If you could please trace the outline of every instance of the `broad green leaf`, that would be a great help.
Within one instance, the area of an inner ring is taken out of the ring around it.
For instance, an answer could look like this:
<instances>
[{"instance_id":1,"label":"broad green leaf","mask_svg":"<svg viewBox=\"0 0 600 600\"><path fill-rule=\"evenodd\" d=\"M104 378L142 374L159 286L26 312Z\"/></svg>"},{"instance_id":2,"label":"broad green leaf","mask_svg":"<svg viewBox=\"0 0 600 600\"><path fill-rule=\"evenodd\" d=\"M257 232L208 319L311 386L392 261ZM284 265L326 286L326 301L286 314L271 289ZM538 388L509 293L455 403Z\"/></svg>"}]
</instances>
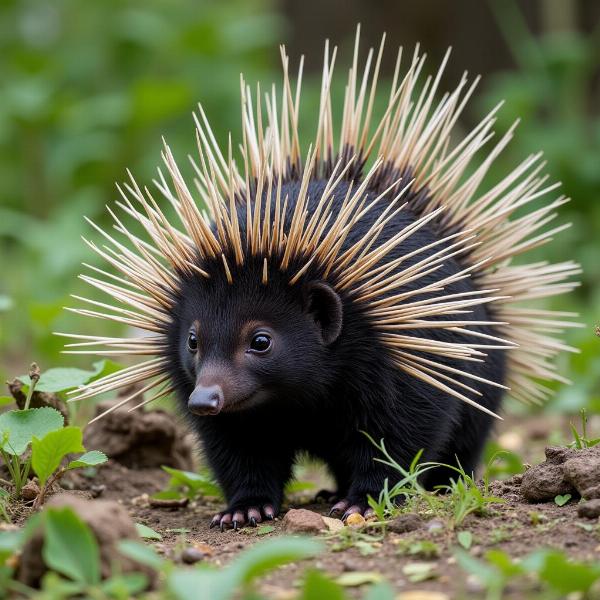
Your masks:
<instances>
[{"instance_id":1,"label":"broad green leaf","mask_svg":"<svg viewBox=\"0 0 600 600\"><path fill-rule=\"evenodd\" d=\"M396 597L395 593L392 587L389 583L385 582L381 582L371 586L368 590L366 594L364 595L363 600L394 600Z\"/></svg>"},{"instance_id":2,"label":"broad green leaf","mask_svg":"<svg viewBox=\"0 0 600 600\"><path fill-rule=\"evenodd\" d=\"M102 452L97 450L92 450L82 455L78 458L72 461L67 465L67 469L83 468L88 467L95 466L104 463L108 460L106 455Z\"/></svg>"},{"instance_id":3,"label":"broad green leaf","mask_svg":"<svg viewBox=\"0 0 600 600\"><path fill-rule=\"evenodd\" d=\"M93 370L85 370L76 368L64 367L50 369L41 374L40 378L36 386L35 390L39 392L48 392L52 393L65 392L120 370L120 365L109 360L103 360L93 363ZM31 384L31 381L28 375L24 375L17 378L26 386L25 392Z\"/></svg>"},{"instance_id":4,"label":"broad green leaf","mask_svg":"<svg viewBox=\"0 0 600 600\"><path fill-rule=\"evenodd\" d=\"M346 587L355 587L371 583L379 583L382 579L382 574L375 572L367 572L356 571L344 573L337 577L335 581L340 585Z\"/></svg>"},{"instance_id":5,"label":"broad green leaf","mask_svg":"<svg viewBox=\"0 0 600 600\"><path fill-rule=\"evenodd\" d=\"M104 593L113 598L131 598L136 594L145 590L148 586L148 577L144 573L136 572L131 572L114 576L103 582L101 587Z\"/></svg>"},{"instance_id":6,"label":"broad green leaf","mask_svg":"<svg viewBox=\"0 0 600 600\"><path fill-rule=\"evenodd\" d=\"M162 540L162 535L157 532L151 528L145 525L140 523L135 524L138 535L143 538L147 539Z\"/></svg>"},{"instance_id":7,"label":"broad green leaf","mask_svg":"<svg viewBox=\"0 0 600 600\"><path fill-rule=\"evenodd\" d=\"M323 545L315 540L303 537L279 537L257 543L239 556L230 566L228 570L233 579L242 583L248 583L267 572L290 562L306 559L320 553L323 549Z\"/></svg>"},{"instance_id":8,"label":"broad green leaf","mask_svg":"<svg viewBox=\"0 0 600 600\"><path fill-rule=\"evenodd\" d=\"M2 449L9 454L20 455L24 452L34 437L41 438L51 431L58 430L63 427L64 419L60 412L50 407L43 407L27 410L13 410L0 414L0 440L2 440L2 434L8 432L8 439L2 443Z\"/></svg>"},{"instance_id":9,"label":"broad green leaf","mask_svg":"<svg viewBox=\"0 0 600 600\"><path fill-rule=\"evenodd\" d=\"M0 396L0 407L7 406L15 402L14 398L10 396Z\"/></svg>"},{"instance_id":10,"label":"broad green leaf","mask_svg":"<svg viewBox=\"0 0 600 600\"><path fill-rule=\"evenodd\" d=\"M0 532L0 565L3 565L6 559L22 547L25 540L24 534L22 530L17 530L15 531L9 530Z\"/></svg>"},{"instance_id":11,"label":"broad green leaf","mask_svg":"<svg viewBox=\"0 0 600 600\"><path fill-rule=\"evenodd\" d=\"M48 567L77 582L92 584L98 583L100 579L100 558L98 544L90 529L71 508L58 509L53 508L47 510L45 525L45 537L43 551L43 559Z\"/></svg>"},{"instance_id":12,"label":"broad green leaf","mask_svg":"<svg viewBox=\"0 0 600 600\"><path fill-rule=\"evenodd\" d=\"M547 555L545 563L539 574L540 578L545 581L557 591L563 594L569 594L575 592L587 592L594 583L600 580L600 566L597 564L588 565L583 563L571 562L563 553L557 552L552 552Z\"/></svg>"},{"instance_id":13,"label":"broad green leaf","mask_svg":"<svg viewBox=\"0 0 600 600\"><path fill-rule=\"evenodd\" d=\"M259 536L266 535L275 531L275 527L271 525L264 525L260 527L259 527L257 531L257 535Z\"/></svg>"},{"instance_id":14,"label":"broad green leaf","mask_svg":"<svg viewBox=\"0 0 600 600\"><path fill-rule=\"evenodd\" d=\"M167 586L172 595L178 600L189 600L192 598L195 600L229 600L234 597L234 593L239 583L228 576L228 570L197 569L193 570L185 569L176 569L170 573L167 579Z\"/></svg>"},{"instance_id":15,"label":"broad green leaf","mask_svg":"<svg viewBox=\"0 0 600 600\"><path fill-rule=\"evenodd\" d=\"M156 570L160 570L164 564L164 560L149 546L137 541L128 539L125 539L118 542L118 549L121 554L143 565L148 566Z\"/></svg>"},{"instance_id":16,"label":"broad green leaf","mask_svg":"<svg viewBox=\"0 0 600 600\"><path fill-rule=\"evenodd\" d=\"M464 530L457 533L457 539L459 543L465 550L469 550L472 544L472 532Z\"/></svg>"},{"instance_id":17,"label":"broad green leaf","mask_svg":"<svg viewBox=\"0 0 600 600\"><path fill-rule=\"evenodd\" d=\"M64 457L70 453L86 451L82 444L82 432L79 427L69 426L56 431L52 431L47 434L41 439L34 437L32 441L32 456L31 463L34 470L38 476L40 483L42 487L59 466Z\"/></svg>"},{"instance_id":18,"label":"broad green leaf","mask_svg":"<svg viewBox=\"0 0 600 600\"><path fill-rule=\"evenodd\" d=\"M342 587L338 584L318 571L310 569L306 574L300 600L320 600L324 599L331 600L345 600L346 596Z\"/></svg>"}]
</instances>

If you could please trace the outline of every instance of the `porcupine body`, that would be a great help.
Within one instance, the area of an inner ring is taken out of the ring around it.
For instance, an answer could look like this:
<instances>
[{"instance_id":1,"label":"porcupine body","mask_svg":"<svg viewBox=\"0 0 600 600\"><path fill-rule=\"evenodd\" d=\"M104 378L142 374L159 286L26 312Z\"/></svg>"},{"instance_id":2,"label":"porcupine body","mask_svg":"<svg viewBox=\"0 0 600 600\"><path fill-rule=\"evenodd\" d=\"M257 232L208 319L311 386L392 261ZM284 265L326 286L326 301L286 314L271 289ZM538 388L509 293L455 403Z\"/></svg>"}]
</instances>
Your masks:
<instances>
[{"instance_id":1,"label":"porcupine body","mask_svg":"<svg viewBox=\"0 0 600 600\"><path fill-rule=\"evenodd\" d=\"M97 269L82 278L124 304L118 307L83 299L110 311L77 310L80 314L115 320L150 331L150 335L131 339L76 336L75 351L156 356L79 389L77 400L136 382L145 384L119 406L157 387L160 391L137 406L173 392L200 438L209 463L224 490L228 506L211 521L222 528L256 522L277 515L296 455L303 451L324 460L333 472L341 499L333 508L345 514L368 511L367 498L398 479L398 473L375 459L378 451L364 433L381 440L397 462L407 467L422 448L423 459L474 470L506 389L521 400L539 402L547 392L540 379L563 379L554 372L552 358L566 347L553 336L572 323L565 314L518 305L522 301L563 293L576 285L566 279L579 271L574 263L514 265L513 258L547 241L561 228L545 229L562 197L521 217L512 216L518 208L553 190L540 174L539 155L528 157L501 181L486 190L479 189L491 163L512 137L512 130L500 139L477 168L466 171L473 158L491 138L495 109L463 140L450 145L450 133L472 90L464 76L456 89L433 104L444 66L416 92L424 59L416 52L403 79L396 68L387 110L375 124L370 123L383 43L371 76L372 52L361 80L358 75L358 39L346 91L339 146L335 151L330 93L333 61L326 50L316 142L303 156L298 139L299 88L292 94L287 57L283 51L284 83L280 107L274 90L266 99L266 128L259 99L255 112L248 87L242 84L243 170L239 171L231 151L222 154L202 109L196 121L200 154L196 186L210 214L202 213L166 145L163 156L172 184L161 173L156 185L181 222L175 226L148 190L142 191L133 179L122 188L121 210L141 224L149 239L137 238L111 210L123 243L99 228L110 246L89 245L121 272L119 276ZM427 472L424 485L446 484L453 472L439 468Z\"/></svg>"},{"instance_id":2,"label":"porcupine body","mask_svg":"<svg viewBox=\"0 0 600 600\"><path fill-rule=\"evenodd\" d=\"M402 465L408 465L420 449L425 449L423 459L462 467L468 473L475 469L484 442L492 425L493 417L458 401L427 383L405 376L386 356L386 350L362 308L340 294L340 310L332 286L324 294L311 292L313 282L328 282L318 268L308 270L301 284L290 286L286 274L270 273L268 285L262 285L263 260L259 257L232 274L232 285L222 275L220 259L212 265L210 279L193 276L184 281L175 304L175 317L169 334L171 375L183 407L202 440L205 454L228 499L227 513L246 512L249 507L270 507L279 512L284 484L289 480L294 459L303 451L326 462L337 482L336 495L344 499L343 512L352 506L367 510L367 495L377 496L386 478L394 482L399 473L373 460L379 452L362 432L367 432L376 440L384 439L387 449ZM218 387L228 410L218 415L195 415L187 409L197 381L201 381L205 394ZM505 382L505 359L501 350L489 350L485 361L460 363L460 368L485 379L500 383ZM434 228L425 226L384 258L386 262L434 243L439 237ZM269 355L250 361L243 355L252 335L265 330L273 339ZM378 246L417 220L409 209L404 209L388 222L377 241ZM411 291L461 271L461 265L449 258L438 271L407 284L404 289ZM361 239L386 206L381 203L351 230L341 250L346 250ZM478 382L482 404L495 413L499 407L503 389ZM456 343L462 336L443 329L415 330L412 335ZM308 215L314 212L326 183L314 180L308 187ZM190 322L198 322L199 365L186 346ZM442 295L475 291L473 281L465 278L444 288ZM436 469L429 473L425 485L447 484L456 473ZM284 185L283 194L288 196L288 221L293 213L299 183ZM491 320L485 305L475 306L467 319L478 322ZM438 245L429 252L420 253L397 267L404 270L440 250ZM338 212L349 185L343 184L335 191L332 212ZM497 336L498 332L490 325L473 327L483 333ZM248 322L254 324L246 337L240 334ZM203 323L219 324L204 332ZM263 396L256 403L250 396L259 393ZM427 294L413 296L413 301L423 300Z\"/></svg>"}]
</instances>

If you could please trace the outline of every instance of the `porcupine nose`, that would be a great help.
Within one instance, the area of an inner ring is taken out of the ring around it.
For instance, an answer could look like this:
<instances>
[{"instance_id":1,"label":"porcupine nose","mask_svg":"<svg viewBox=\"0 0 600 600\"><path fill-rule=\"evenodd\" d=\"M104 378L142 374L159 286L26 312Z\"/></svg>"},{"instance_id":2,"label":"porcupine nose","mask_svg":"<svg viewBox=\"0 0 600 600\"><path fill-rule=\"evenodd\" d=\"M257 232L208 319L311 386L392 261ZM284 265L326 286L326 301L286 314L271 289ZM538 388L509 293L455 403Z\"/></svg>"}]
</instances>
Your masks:
<instances>
[{"instance_id":1,"label":"porcupine nose","mask_svg":"<svg viewBox=\"0 0 600 600\"><path fill-rule=\"evenodd\" d=\"M223 391L219 385L206 386L198 385L191 394L188 401L188 409L193 413L199 415L215 415L219 413L223 407L224 399Z\"/></svg>"}]
</instances>

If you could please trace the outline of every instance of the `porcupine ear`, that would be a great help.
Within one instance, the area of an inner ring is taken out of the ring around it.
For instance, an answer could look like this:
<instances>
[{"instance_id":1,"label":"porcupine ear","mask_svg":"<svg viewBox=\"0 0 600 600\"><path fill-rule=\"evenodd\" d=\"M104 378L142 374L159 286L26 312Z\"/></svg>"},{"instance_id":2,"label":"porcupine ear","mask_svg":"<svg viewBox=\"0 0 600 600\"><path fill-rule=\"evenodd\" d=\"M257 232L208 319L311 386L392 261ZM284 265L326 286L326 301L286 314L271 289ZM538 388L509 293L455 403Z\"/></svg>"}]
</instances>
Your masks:
<instances>
[{"instance_id":1,"label":"porcupine ear","mask_svg":"<svg viewBox=\"0 0 600 600\"><path fill-rule=\"evenodd\" d=\"M307 313L313 318L320 330L323 343L328 346L334 343L341 333L343 320L343 308L341 299L337 292L327 283L320 281L316 281L308 284L305 298L305 305Z\"/></svg>"}]
</instances>

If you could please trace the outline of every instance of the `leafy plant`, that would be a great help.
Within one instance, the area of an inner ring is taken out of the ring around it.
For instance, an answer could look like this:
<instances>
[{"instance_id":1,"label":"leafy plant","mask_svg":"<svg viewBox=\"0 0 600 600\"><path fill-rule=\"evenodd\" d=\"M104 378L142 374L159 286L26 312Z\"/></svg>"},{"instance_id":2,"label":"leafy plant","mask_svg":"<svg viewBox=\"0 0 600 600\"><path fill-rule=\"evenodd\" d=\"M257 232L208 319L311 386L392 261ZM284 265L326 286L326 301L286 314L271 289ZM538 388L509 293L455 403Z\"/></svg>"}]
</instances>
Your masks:
<instances>
[{"instance_id":1,"label":"leafy plant","mask_svg":"<svg viewBox=\"0 0 600 600\"><path fill-rule=\"evenodd\" d=\"M172 499L187 498L192 500L200 496L209 496L223 499L223 492L219 485L212 478L208 473L196 473L177 469L170 467L164 466L161 468L171 476L166 489L153 495L154 498L161 499Z\"/></svg>"},{"instance_id":2,"label":"leafy plant","mask_svg":"<svg viewBox=\"0 0 600 600\"><path fill-rule=\"evenodd\" d=\"M600 438L588 439L587 426L588 418L586 409L582 408L580 411L581 425L581 436L572 422L570 425L574 440L568 447L579 449L590 448L600 443Z\"/></svg>"},{"instance_id":3,"label":"leafy plant","mask_svg":"<svg viewBox=\"0 0 600 600\"><path fill-rule=\"evenodd\" d=\"M86 451L82 444L82 430L78 427L64 427L64 417L59 411L51 407L29 408L35 391L62 392L101 376L115 367L114 363L102 362L95 363L93 371L85 371L78 369L54 369L41 373L36 364L32 364L29 374L20 378L24 383L26 394L24 410L11 410L0 414L0 453L9 472L15 498L19 497L32 467L38 477L41 491L36 500L36 508L43 502L47 489L69 470L73 469L98 465L106 461L106 456L100 451L88 452L59 469L61 463L67 454ZM28 457L24 455L31 445L31 453ZM67 375L77 377L67 382Z\"/></svg>"},{"instance_id":4,"label":"leafy plant","mask_svg":"<svg viewBox=\"0 0 600 600\"><path fill-rule=\"evenodd\" d=\"M32 451L31 460L32 466L38 477L40 488L40 492L36 500L35 506L38 507L43 503L47 490L68 471L77 468L85 468L99 465L107 461L106 454L96 450L87 452L82 443L82 431L79 427L71 426L49 432L41 440L34 436L32 443ZM70 453L85 452L81 456L69 462L63 467L59 468L64 458Z\"/></svg>"},{"instance_id":5,"label":"leafy plant","mask_svg":"<svg viewBox=\"0 0 600 600\"><path fill-rule=\"evenodd\" d=\"M378 444L368 433L363 432L373 445L380 451L384 458L376 457L374 460L390 467L397 471L401 478L390 488L389 479L385 479L383 488L379 494L378 498L368 497L369 506L373 509L378 519L383 521L397 513L399 504L409 504L414 498L422 498L434 503L433 497L420 485L419 480L425 472L438 466L432 463L419 463L423 450L418 452L407 469L403 468L387 451L383 438Z\"/></svg>"},{"instance_id":6,"label":"leafy plant","mask_svg":"<svg viewBox=\"0 0 600 600\"><path fill-rule=\"evenodd\" d=\"M485 514L490 504L499 503L504 503L503 499L495 497L489 494L488 478L484 476L484 483L481 489L473 477L466 474L462 468L446 465L446 467L454 470L458 475L457 479L451 479L448 485L439 486L438 488L447 492L445 499L450 509L451 513L450 527L455 528L461 525L466 517L473 513L482 515Z\"/></svg>"}]
</instances>

